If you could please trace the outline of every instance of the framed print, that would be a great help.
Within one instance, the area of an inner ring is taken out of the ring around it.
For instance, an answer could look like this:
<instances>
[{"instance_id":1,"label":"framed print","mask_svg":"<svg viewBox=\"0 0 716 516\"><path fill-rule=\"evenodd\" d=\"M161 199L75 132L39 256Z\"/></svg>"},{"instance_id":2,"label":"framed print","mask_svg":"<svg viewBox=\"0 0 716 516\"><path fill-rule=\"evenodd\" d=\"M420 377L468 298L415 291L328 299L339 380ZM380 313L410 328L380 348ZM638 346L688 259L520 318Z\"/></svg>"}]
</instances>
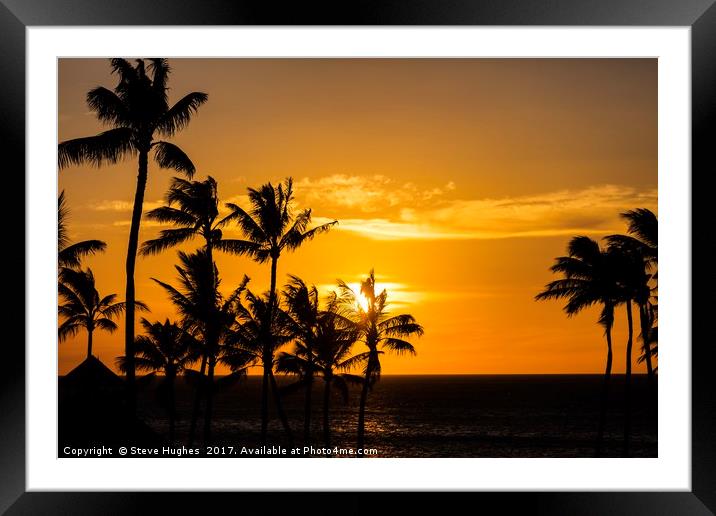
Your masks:
<instances>
[{"instance_id":1,"label":"framed print","mask_svg":"<svg viewBox=\"0 0 716 516\"><path fill-rule=\"evenodd\" d=\"M3 6L6 152L26 174L10 188L25 192L25 247L11 255L25 262L25 348L8 347L14 367L3 378L3 507L8 513L138 511L157 504L187 513L190 504L180 492L286 491L275 500L311 511L315 503L304 491L329 491L356 513L381 502L377 491L407 491L417 494L406 506L422 506L420 491L464 492L505 509L572 513L711 513L716 508L713 382L709 373L714 352L704 333L708 300L699 298L714 281L702 263L711 244L705 196L716 82L716 10L707 1L665 6L575 4L569 9L463 2L448 8L427 2L400 8L386 4L352 15L330 10L273 13L249 4L142 6L141 11L79 2L70 5L8 2Z\"/></svg>"}]
</instances>

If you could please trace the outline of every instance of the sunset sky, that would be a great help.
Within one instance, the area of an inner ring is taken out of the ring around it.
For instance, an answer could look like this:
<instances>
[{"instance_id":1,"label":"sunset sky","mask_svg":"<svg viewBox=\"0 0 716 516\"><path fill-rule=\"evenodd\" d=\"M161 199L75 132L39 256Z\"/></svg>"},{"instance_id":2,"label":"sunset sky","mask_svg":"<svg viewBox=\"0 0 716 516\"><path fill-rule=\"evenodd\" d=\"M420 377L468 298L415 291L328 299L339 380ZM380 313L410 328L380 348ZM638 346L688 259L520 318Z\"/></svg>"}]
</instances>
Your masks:
<instances>
[{"instance_id":1,"label":"sunset sky","mask_svg":"<svg viewBox=\"0 0 716 516\"><path fill-rule=\"evenodd\" d=\"M340 226L279 260L279 285L292 273L328 292L339 279L356 283L374 267L379 285L387 286L394 313L411 312L426 330L415 342L417 357L383 356L383 374L602 373L606 348L595 309L567 319L559 302L534 302L534 296L554 277L549 270L555 256L562 255L571 236L583 234L596 238L625 229L618 212L642 206L657 211L657 60L644 59L171 59L170 103L191 91L205 91L210 97L189 126L172 140L190 156L197 168L196 180L210 175L218 181L220 200L246 206L246 188L293 176L298 204L313 209L315 223L337 219ZM137 165L130 160L101 169L71 166L59 172L59 190L64 190L71 213L68 222L71 240L100 239L108 242L108 251L83 262L94 270L100 294L124 294L124 264ZM87 91L98 85L116 86L106 59L60 59L58 140L92 135L104 129L84 102ZM137 297L151 307L150 320L176 317L163 291L150 277L176 285L176 249L137 261ZM250 288L256 292L268 289L269 267L239 256L216 256L224 293L236 287L244 274L251 277ZM144 211L160 206L173 173L150 163ZM95 332L93 353L110 366L123 351L123 320L117 333ZM59 374L65 374L85 358L86 332L59 345ZM624 371L625 314L619 309L614 333L616 373ZM155 238L161 227L144 219L139 241ZM241 238L237 229L224 231L229 238ZM201 244L196 240L180 249L192 250Z\"/></svg>"}]
</instances>

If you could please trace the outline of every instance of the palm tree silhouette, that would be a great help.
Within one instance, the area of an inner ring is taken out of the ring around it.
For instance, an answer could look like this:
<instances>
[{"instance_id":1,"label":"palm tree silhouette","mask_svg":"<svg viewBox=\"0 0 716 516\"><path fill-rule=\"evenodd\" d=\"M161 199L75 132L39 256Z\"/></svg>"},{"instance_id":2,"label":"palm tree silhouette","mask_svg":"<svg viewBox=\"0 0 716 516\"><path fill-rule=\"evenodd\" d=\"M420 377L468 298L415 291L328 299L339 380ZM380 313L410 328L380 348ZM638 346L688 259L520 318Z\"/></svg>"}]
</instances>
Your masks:
<instances>
[{"instance_id":1,"label":"palm tree silhouette","mask_svg":"<svg viewBox=\"0 0 716 516\"><path fill-rule=\"evenodd\" d=\"M220 347L224 334L233 323L233 315L227 308L235 303L249 280L245 276L242 282L225 300L218 291L220 280L215 263L209 260L207 249L201 249L192 254L178 252L180 265L174 266L178 273L179 289L157 279L151 278L166 291L182 319L182 327L203 344L202 354L208 357L208 369L205 381L200 377L200 383L207 383L201 387L206 393L206 408L204 418L204 442L209 442L211 438L211 423L213 412L214 369L221 352Z\"/></svg>"},{"instance_id":2,"label":"palm tree silhouette","mask_svg":"<svg viewBox=\"0 0 716 516\"><path fill-rule=\"evenodd\" d=\"M571 317L586 308L598 304L603 305L598 324L603 325L607 346L607 352L596 448L596 455L600 457L602 449L613 357L611 332L613 327L615 306L620 302L622 294L617 282L618 264L614 253L600 248L597 242L586 236L578 236L570 240L567 250L568 255L556 258L555 264L551 268L552 272L561 274L565 277L546 284L545 289L536 296L535 300L564 299L568 302L563 306L567 316Z\"/></svg>"},{"instance_id":3,"label":"palm tree silhouette","mask_svg":"<svg viewBox=\"0 0 716 516\"><path fill-rule=\"evenodd\" d=\"M652 277L647 268L648 259L644 255L641 248L621 239L609 238L609 250L619 261L617 280L621 290L621 302L625 303L628 329L626 351L625 392L624 455L628 456L630 452L631 428L631 414L632 410L631 395L632 358L633 344L633 323L632 302L638 305L643 316L641 323L645 337L643 338L645 354L651 355L651 351L646 349L650 344L650 316L647 308L651 294L649 283Z\"/></svg>"},{"instance_id":4,"label":"palm tree silhouette","mask_svg":"<svg viewBox=\"0 0 716 516\"><path fill-rule=\"evenodd\" d=\"M60 269L65 268L79 268L82 257L106 250L106 243L99 240L89 240L73 243L70 241L67 228L67 219L69 215L64 189L58 198L58 265Z\"/></svg>"},{"instance_id":5,"label":"palm tree silhouette","mask_svg":"<svg viewBox=\"0 0 716 516\"><path fill-rule=\"evenodd\" d=\"M87 104L101 122L112 128L97 135L60 142L58 149L58 164L61 169L73 164L78 165L86 163L99 167L106 164L113 164L127 157L138 156L138 171L126 260L126 313L125 339L126 375L131 413L136 410L134 352L135 289L134 274L142 209L147 178L149 152L153 151L154 160L160 167L173 169L191 177L196 169L188 157L178 146L155 137L170 137L187 125L196 111L209 98L205 93L197 92L190 93L170 107L168 103L167 84L170 68L166 59L149 59L149 65L142 59L137 59L135 67L125 59L115 58L110 60L111 72L118 75L119 82L113 91L103 87L96 87L87 93ZM147 74L147 67L153 76Z\"/></svg>"},{"instance_id":6,"label":"palm tree silhouette","mask_svg":"<svg viewBox=\"0 0 716 516\"><path fill-rule=\"evenodd\" d=\"M176 227L162 230L158 238L143 242L139 253L145 256L159 253L199 236L203 239L208 262L213 263L213 249L222 237L221 227L225 224L225 220L218 221L218 185L210 175L205 181L190 181L174 177L165 198L167 204L150 211L146 214L147 218L163 223L169 223ZM207 382L200 381L196 393L189 431L189 446L193 445L202 398L207 396L201 387ZM203 353L199 373L203 377L206 373L208 355ZM216 343L208 343L204 350L213 349Z\"/></svg>"},{"instance_id":7,"label":"palm tree silhouette","mask_svg":"<svg viewBox=\"0 0 716 516\"><path fill-rule=\"evenodd\" d=\"M342 280L338 280L341 302L356 325L358 340L363 342L369 350L355 357L355 362L365 361L364 377L360 400L357 439L357 446L360 450L364 446L365 410L369 390L380 377L381 367L379 356L386 350L401 354L406 353L414 355L416 353L413 345L404 339L414 336L422 336L424 332L422 326L417 323L412 315L404 314L389 317L387 309L387 290L376 293L375 275L372 269L368 277L360 283L360 293L356 293Z\"/></svg>"},{"instance_id":8,"label":"palm tree silhouette","mask_svg":"<svg viewBox=\"0 0 716 516\"><path fill-rule=\"evenodd\" d=\"M271 307L272 297L270 293L259 296L246 289L243 301L238 305L236 313L238 326L232 333L227 348L233 348L233 353L227 351L227 357L226 361L230 366L233 361L230 355L234 354L241 360L248 362L259 362L263 368L263 382L269 381L280 420L290 444L292 445L292 434L288 420L283 408L279 390L273 371L275 356L278 349L295 338L286 313L280 306ZM262 399L262 415L261 438L265 443L267 430L263 410L267 404ZM262 394L268 392L268 386L263 385Z\"/></svg>"},{"instance_id":9,"label":"palm tree silhouette","mask_svg":"<svg viewBox=\"0 0 716 516\"><path fill-rule=\"evenodd\" d=\"M62 301L58 308L59 316L64 319L58 330L60 343L75 335L82 329L86 330L88 335L87 344L87 358L92 357L93 334L95 330L102 330L112 333L118 328L114 320L126 310L126 302L115 302L117 295L113 294L101 297L95 286L95 278L90 268L84 270L62 269L58 289L59 295ZM137 306L141 309L146 309L145 305L138 301Z\"/></svg>"},{"instance_id":10,"label":"palm tree silhouette","mask_svg":"<svg viewBox=\"0 0 716 516\"><path fill-rule=\"evenodd\" d=\"M630 281L633 285L634 301L637 305L639 313L642 345L642 354L640 360L645 361L649 380L651 385L654 375L654 368L652 362L653 352L651 345L653 334L652 327L655 320L655 306L652 302L654 288L649 284L658 277L650 272L658 265L658 221L656 215L648 209L641 208L620 214L628 223L628 235L611 235L606 237L609 245L631 256L637 262L634 269L635 275ZM642 262L642 267L638 267L638 262Z\"/></svg>"},{"instance_id":11,"label":"palm tree silhouette","mask_svg":"<svg viewBox=\"0 0 716 516\"><path fill-rule=\"evenodd\" d=\"M213 250L215 243L221 240L222 236L221 228L227 221L216 221L218 214L218 183L209 175L205 181L191 181L176 177L172 178L171 184L165 198L167 204L145 213L146 218L162 223L171 224L176 227L162 230L158 238L146 241L140 246L140 254L144 256L148 255L157 254L199 236L203 238L209 259L213 258Z\"/></svg>"},{"instance_id":12,"label":"palm tree silhouette","mask_svg":"<svg viewBox=\"0 0 716 516\"><path fill-rule=\"evenodd\" d=\"M248 188L250 207L248 212L235 204L228 203L231 213L225 220L235 220L245 236L246 240L223 240L217 244L217 248L225 251L248 256L261 264L270 260L271 270L268 310L274 310L278 306L276 289L277 273L277 264L282 252L295 250L319 234L327 231L338 222L334 221L308 230L311 220L311 209L305 209L294 214L293 180L289 178L275 188L271 183L263 184L259 189ZM261 409L262 419L262 439L265 443L268 424L268 384L275 385L272 369L273 356L271 352L272 344L267 341L264 345L262 395ZM285 421L285 416L277 406L280 417ZM276 390L274 395L277 400L279 395Z\"/></svg>"},{"instance_id":13,"label":"palm tree silhouette","mask_svg":"<svg viewBox=\"0 0 716 516\"><path fill-rule=\"evenodd\" d=\"M286 387L287 392L297 388L309 388L315 373L319 374L324 382L323 394L322 421L324 443L329 448L331 441L330 418L330 402L332 389L337 391L346 402L349 394L348 383L362 385L362 377L344 372L350 369L357 360L350 355L351 348L357 338L357 328L351 320L341 314L337 296L334 292L329 299L325 310L316 311L315 315L311 314L309 319L316 319L309 332L297 340L292 353L283 352L279 354L277 361L277 371L298 376L297 382ZM306 410L310 410L310 401L308 401ZM294 320L297 316L291 315Z\"/></svg>"},{"instance_id":14,"label":"palm tree silhouette","mask_svg":"<svg viewBox=\"0 0 716 516\"><path fill-rule=\"evenodd\" d=\"M314 370L313 357L314 340L320 311L319 306L318 291L315 286L308 287L300 278L290 275L290 281L284 288L284 298L287 312L293 327L294 334L305 348L306 366L302 379L305 388L304 407L304 444L310 444L311 424L311 398L313 387L313 374Z\"/></svg>"},{"instance_id":15,"label":"palm tree silhouette","mask_svg":"<svg viewBox=\"0 0 716 516\"><path fill-rule=\"evenodd\" d=\"M153 376L157 372L163 372L163 377L160 384L159 389L166 393L169 418L169 439L172 443L175 438L176 407L175 402L175 378L187 371L189 366L198 359L199 350L197 341L178 324L170 322L168 318L162 323L158 321L152 323L143 317L140 322L146 334L137 336L135 344L135 366L137 370L150 372L148 376ZM120 356L116 361L118 367L123 373L126 368L126 357Z\"/></svg>"}]
</instances>

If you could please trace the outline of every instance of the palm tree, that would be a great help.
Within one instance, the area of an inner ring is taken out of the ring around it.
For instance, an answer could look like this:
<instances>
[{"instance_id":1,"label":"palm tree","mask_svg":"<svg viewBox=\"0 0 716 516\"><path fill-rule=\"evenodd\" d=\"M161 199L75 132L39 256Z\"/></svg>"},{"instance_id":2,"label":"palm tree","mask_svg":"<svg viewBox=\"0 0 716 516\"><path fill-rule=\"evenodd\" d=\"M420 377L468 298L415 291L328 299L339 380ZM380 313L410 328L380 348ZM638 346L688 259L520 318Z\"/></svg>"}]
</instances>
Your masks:
<instances>
[{"instance_id":1,"label":"palm tree","mask_svg":"<svg viewBox=\"0 0 716 516\"><path fill-rule=\"evenodd\" d=\"M606 418L613 356L612 347L612 333L615 306L619 303L621 295L616 276L618 269L614 253L601 249L597 242L586 236L577 236L568 243L567 256L558 257L551 268L552 272L562 274L563 278L553 281L546 285L545 289L535 297L536 300L563 299L567 301L564 307L567 316L571 317L586 308L595 305L602 305L599 323L603 327L607 345L607 355L602 394L596 451L597 456L601 455Z\"/></svg>"},{"instance_id":2,"label":"palm tree","mask_svg":"<svg viewBox=\"0 0 716 516\"><path fill-rule=\"evenodd\" d=\"M87 344L87 358L92 357L93 334L95 330L102 330L112 333L118 328L114 320L125 311L127 305L123 302L115 302L117 295L113 294L101 297L95 286L95 278L90 268L85 270L63 269L58 286L59 295L63 302L58 307L59 316L64 319L58 330L60 343L75 335L82 329L86 330L88 335ZM137 302L139 309L147 309L143 303Z\"/></svg>"},{"instance_id":3,"label":"palm tree","mask_svg":"<svg viewBox=\"0 0 716 516\"><path fill-rule=\"evenodd\" d=\"M166 319L164 323L157 321L152 323L143 317L140 322L146 335L137 336L135 344L135 368L140 371L148 371L150 376L162 371L164 375L159 388L166 392L169 417L169 440L173 443L175 436L176 407L175 402L175 380L177 376L183 374L198 357L198 351L197 341L179 325ZM116 359L120 371L124 372L126 368L126 357L120 356Z\"/></svg>"},{"instance_id":4,"label":"palm tree","mask_svg":"<svg viewBox=\"0 0 716 516\"><path fill-rule=\"evenodd\" d=\"M364 377L360 400L358 424L357 447L364 448L365 409L370 388L379 379L381 370L379 356L387 350L401 354L407 353L412 355L416 353L412 344L404 339L414 336L422 336L424 332L422 326L417 323L412 315L404 314L389 317L387 309L387 291L376 292L375 274L372 269L367 278L361 282L359 294L355 292L344 282L339 280L341 302L356 325L357 331L357 340L362 341L369 350L365 353L357 355L355 361L365 361Z\"/></svg>"},{"instance_id":5,"label":"palm tree","mask_svg":"<svg viewBox=\"0 0 716 516\"><path fill-rule=\"evenodd\" d=\"M340 313L338 299L335 293L329 298L326 309L318 312L310 336L296 341L293 353L282 352L277 358L277 371L297 375L298 381L287 387L286 391L304 387L308 389L315 373L319 374L323 380L323 416L322 420L324 443L329 447L331 442L330 419L330 401L332 389L337 391L342 397L344 401L348 400L348 383L362 385L362 377L344 372L350 369L358 361L349 353L357 337L356 325Z\"/></svg>"},{"instance_id":6,"label":"palm tree","mask_svg":"<svg viewBox=\"0 0 716 516\"><path fill-rule=\"evenodd\" d=\"M190 181L174 177L165 198L167 204L150 211L146 214L147 218L163 223L169 223L176 227L162 230L158 238L144 242L140 249L140 254L145 255L157 254L199 236L203 239L208 262L213 264L213 251L215 244L222 239L221 227L226 221L216 221L218 214L218 185L210 175L205 181ZM206 396L201 387L205 382L200 382L196 393L189 431L189 444L193 444L202 398ZM199 373L201 378L205 376L209 356L205 353L202 357ZM215 343L210 343L204 347L205 351L215 348Z\"/></svg>"},{"instance_id":7,"label":"palm tree","mask_svg":"<svg viewBox=\"0 0 716 516\"><path fill-rule=\"evenodd\" d=\"M247 255L259 263L264 263L270 260L271 268L269 299L269 310L277 309L276 283L277 279L277 264L282 252L295 250L319 234L327 231L338 222L334 221L308 230L311 220L311 209L305 209L294 214L293 180L289 178L275 188L270 182L257 189L248 188L250 207L248 212L235 204L228 203L231 213L225 221L235 220L245 235L246 240L223 240L217 244L217 248L237 254ZM264 355L266 360L263 365L264 375L262 387L262 439L265 443L268 424L268 385L275 385L271 368L272 354L269 352L273 343L266 341L264 345L266 349ZM279 414L283 421L285 417L279 408ZM273 394L278 400L278 391Z\"/></svg>"},{"instance_id":8,"label":"palm tree","mask_svg":"<svg viewBox=\"0 0 716 516\"><path fill-rule=\"evenodd\" d=\"M313 386L313 350L320 310L319 306L318 291L315 286L309 287L299 278L290 274L290 281L284 289L284 298L286 306L286 312L290 318L295 336L305 348L305 355L307 362L305 372L302 379L305 388L304 407L304 444L310 444L311 414L311 398Z\"/></svg>"},{"instance_id":9,"label":"palm tree","mask_svg":"<svg viewBox=\"0 0 716 516\"><path fill-rule=\"evenodd\" d=\"M89 240L73 243L69 239L67 227L67 219L69 214L64 189L60 194L58 201L58 265L60 269L65 268L79 268L82 257L106 250L106 243L98 240Z\"/></svg>"},{"instance_id":10,"label":"palm tree","mask_svg":"<svg viewBox=\"0 0 716 516\"><path fill-rule=\"evenodd\" d=\"M269 381L280 420L288 439L292 444L292 435L289 423L283 408L279 391L273 371L276 352L285 344L291 341L294 337L286 312L279 307L271 308L271 296L269 292L259 296L246 289L243 300L237 308L237 319L238 324L231 336L229 342L234 354L247 361L251 361L247 356L260 363L263 369L263 378L262 393L267 393L269 389ZM268 420L263 411L267 404L262 400L262 426L261 431L262 441L265 441L267 429L263 422Z\"/></svg>"},{"instance_id":11,"label":"palm tree","mask_svg":"<svg viewBox=\"0 0 716 516\"><path fill-rule=\"evenodd\" d=\"M58 164L61 169L73 164L78 165L86 163L99 167L108 164L113 164L127 157L138 156L138 171L126 260L126 316L125 337L126 375L131 412L136 409L134 386L135 371L133 347L134 343L135 291L134 274L142 209L147 178L149 153L153 151L154 160L160 167L173 169L191 177L196 169L188 157L177 145L155 138L172 136L187 125L198 109L209 98L205 93L197 92L190 93L170 107L167 94L168 90L167 84L170 68L166 59L149 59L148 66L143 59L137 59L135 67L125 59L116 58L109 61L113 73L118 75L119 81L113 92L105 87L96 87L87 93L87 104L101 122L112 128L97 135L60 142L58 150ZM146 68L152 73L151 79Z\"/></svg>"},{"instance_id":12,"label":"palm tree","mask_svg":"<svg viewBox=\"0 0 716 516\"><path fill-rule=\"evenodd\" d=\"M220 347L224 334L233 323L233 316L227 308L235 303L249 280L245 277L241 284L225 300L218 290L220 280L215 263L210 261L206 249L201 249L191 255L183 252L178 253L180 265L174 266L178 273L179 289L156 279L151 278L166 291L182 319L182 327L202 343L202 356L207 356L208 369L205 383L206 401L206 409L204 417L204 441L209 442L211 435L211 423L213 408L213 390L215 365L220 355Z\"/></svg>"},{"instance_id":13,"label":"palm tree","mask_svg":"<svg viewBox=\"0 0 716 516\"><path fill-rule=\"evenodd\" d=\"M651 281L657 279L657 273L651 273L658 263L658 221L656 215L648 209L641 208L620 214L628 223L627 235L611 235L606 238L610 246L630 255L637 263L634 268L635 276L629 281L633 286L634 295L633 300L637 305L639 313L642 344L642 359L646 364L648 376L651 385L654 375L654 368L652 362L653 353L651 347L652 326L655 321L652 299L653 299ZM642 265L638 266L639 261Z\"/></svg>"},{"instance_id":14,"label":"palm tree","mask_svg":"<svg viewBox=\"0 0 716 516\"><path fill-rule=\"evenodd\" d=\"M146 218L165 224L171 224L176 227L162 230L158 238L146 241L140 246L140 254L144 256L157 254L199 236L203 238L209 259L213 258L212 252L216 242L222 239L221 225L225 225L224 221L215 222L218 216L218 186L213 177L209 176L203 181L191 181L176 177L172 178L170 187L165 197L166 205L152 210L146 213Z\"/></svg>"},{"instance_id":15,"label":"palm tree","mask_svg":"<svg viewBox=\"0 0 716 516\"><path fill-rule=\"evenodd\" d=\"M650 382L652 377L650 344L651 340L651 316L649 301L651 294L650 283L652 276L648 271L648 259L645 255L641 246L634 245L627 240L612 237L608 237L610 252L618 258L619 262L617 281L621 291L621 302L625 303L628 329L626 350L625 395L624 454L628 457L630 450L631 418L632 405L631 400L631 386L633 339L633 325L632 302L639 307L641 319L644 355L649 357L647 364Z\"/></svg>"}]
</instances>

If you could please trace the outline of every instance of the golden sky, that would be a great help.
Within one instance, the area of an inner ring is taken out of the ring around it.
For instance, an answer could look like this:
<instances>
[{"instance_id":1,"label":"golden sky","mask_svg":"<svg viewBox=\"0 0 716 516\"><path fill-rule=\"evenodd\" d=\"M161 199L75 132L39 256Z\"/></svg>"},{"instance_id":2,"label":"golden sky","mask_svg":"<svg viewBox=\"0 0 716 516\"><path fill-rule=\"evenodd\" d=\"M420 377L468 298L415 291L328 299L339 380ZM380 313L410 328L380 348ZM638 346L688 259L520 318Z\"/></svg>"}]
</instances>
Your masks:
<instances>
[{"instance_id":1,"label":"golden sky","mask_svg":"<svg viewBox=\"0 0 716 516\"><path fill-rule=\"evenodd\" d=\"M339 278L356 283L374 266L379 284L387 286L394 313L411 312L425 328L425 335L415 341L417 357L383 356L383 374L602 373L606 348L595 309L567 319L559 302L534 302L533 297L553 276L549 270L555 256L562 255L570 237L582 233L596 238L625 229L617 214L627 208L657 208L657 61L653 59L171 59L170 103L191 91L205 91L210 97L188 127L173 139L194 161L199 181L210 175L218 181L220 200L246 206L245 188L293 176L299 205L312 208L315 222L339 219L339 227L279 260L279 283L291 272L328 292ZM101 239L108 243L108 251L83 262L94 270L100 294L124 294L124 264L137 165L130 160L107 168L69 167L59 172L59 190L65 190L70 210L69 229L72 240ZM116 86L106 59L60 59L59 64L59 141L98 133L103 128L85 104L86 91L98 85ZM138 260L136 272L137 296L151 307L151 320L175 316L163 290L149 277L175 284L176 250ZM218 255L223 291L232 290L247 273L254 291L268 289L269 269L240 256ZM115 334L95 332L93 353L110 366L123 351L122 323ZM144 211L160 205L173 173L150 164ZM59 374L64 374L80 362L86 353L86 333L59 346ZM614 337L616 373L624 371L625 314L618 311ZM139 241L154 238L161 228L145 219ZM181 249L195 249L198 240Z\"/></svg>"}]
</instances>

